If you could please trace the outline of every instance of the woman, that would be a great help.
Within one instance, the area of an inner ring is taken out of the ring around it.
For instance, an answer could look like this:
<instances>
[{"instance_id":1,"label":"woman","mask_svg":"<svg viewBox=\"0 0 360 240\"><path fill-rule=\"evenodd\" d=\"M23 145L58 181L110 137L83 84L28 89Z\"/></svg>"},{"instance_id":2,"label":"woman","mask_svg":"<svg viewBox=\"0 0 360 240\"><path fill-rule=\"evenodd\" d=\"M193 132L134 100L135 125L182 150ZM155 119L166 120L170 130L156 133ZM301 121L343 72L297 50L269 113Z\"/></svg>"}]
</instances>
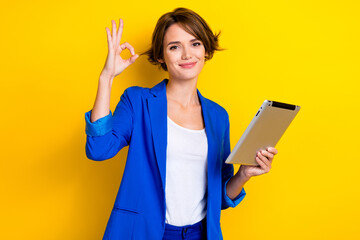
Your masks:
<instances>
[{"instance_id":1,"label":"woman","mask_svg":"<svg viewBox=\"0 0 360 240\"><path fill-rule=\"evenodd\" d=\"M152 47L146 52L151 63L159 64L170 76L152 88L130 87L124 91L113 115L109 110L112 80L139 57L129 43L120 43L124 23L120 19L118 31L114 20L112 23L112 33L106 27L109 48L107 60L100 76L97 95L93 109L85 114L87 139L86 150L88 158L95 160L103 160L113 157L125 146L129 145L127 160L119 191L103 239L222 239L220 224L220 210L236 206L245 196L244 185L251 177L268 172L277 149L271 148L257 152L256 160L260 166L242 166L234 176L233 166L224 162L230 153L229 120L227 112L219 105L203 97L197 89L198 77L206 61L212 58L214 51L219 50L217 37L199 15L189 9L180 8L165 14L159 20L153 34ZM130 50L132 56L124 61L119 54L126 49Z\"/></svg>"}]
</instances>

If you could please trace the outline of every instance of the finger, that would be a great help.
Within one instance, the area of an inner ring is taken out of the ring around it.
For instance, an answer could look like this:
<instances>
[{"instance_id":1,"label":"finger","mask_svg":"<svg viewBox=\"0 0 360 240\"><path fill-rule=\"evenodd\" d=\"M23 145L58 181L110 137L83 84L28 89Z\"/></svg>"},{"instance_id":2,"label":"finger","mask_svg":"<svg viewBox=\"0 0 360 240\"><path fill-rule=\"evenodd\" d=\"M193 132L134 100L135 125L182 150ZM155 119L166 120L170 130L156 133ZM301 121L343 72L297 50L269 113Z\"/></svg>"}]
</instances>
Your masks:
<instances>
[{"instance_id":1,"label":"finger","mask_svg":"<svg viewBox=\"0 0 360 240\"><path fill-rule=\"evenodd\" d=\"M272 147L268 147L266 150L275 155L278 153L278 150Z\"/></svg>"},{"instance_id":2,"label":"finger","mask_svg":"<svg viewBox=\"0 0 360 240\"><path fill-rule=\"evenodd\" d=\"M119 27L118 28L116 41L115 45L116 44L115 46L119 46L121 40L123 28L123 21L120 17L119 23Z\"/></svg>"},{"instance_id":3,"label":"finger","mask_svg":"<svg viewBox=\"0 0 360 240\"><path fill-rule=\"evenodd\" d=\"M261 154L261 152L258 152L257 157L264 162L264 163L269 169L271 167L271 163L270 160L266 158L266 157Z\"/></svg>"},{"instance_id":4,"label":"finger","mask_svg":"<svg viewBox=\"0 0 360 240\"><path fill-rule=\"evenodd\" d=\"M256 157L256 160L259 165L260 165L261 169L267 172L269 171L267 165L258 157Z\"/></svg>"},{"instance_id":5,"label":"finger","mask_svg":"<svg viewBox=\"0 0 360 240\"><path fill-rule=\"evenodd\" d=\"M127 67L135 62L135 61L138 57L139 55L136 54L130 57L130 58L126 60L125 65L126 63L126 67Z\"/></svg>"},{"instance_id":6,"label":"finger","mask_svg":"<svg viewBox=\"0 0 360 240\"><path fill-rule=\"evenodd\" d=\"M135 55L135 53L134 48L128 43L126 42L120 45L121 50L129 49L128 50L130 51L131 55Z\"/></svg>"},{"instance_id":7,"label":"finger","mask_svg":"<svg viewBox=\"0 0 360 240\"><path fill-rule=\"evenodd\" d=\"M109 50L112 49L113 45L112 46L111 36L110 29L106 27L107 37L107 39Z\"/></svg>"},{"instance_id":8,"label":"finger","mask_svg":"<svg viewBox=\"0 0 360 240\"><path fill-rule=\"evenodd\" d=\"M272 160L274 156L273 154L268 151L263 150L262 149L261 154L266 157L270 160Z\"/></svg>"},{"instance_id":9,"label":"finger","mask_svg":"<svg viewBox=\"0 0 360 240\"><path fill-rule=\"evenodd\" d=\"M132 56L131 56L129 60L130 65L131 64L135 62L135 61L139 56L140 55L136 54Z\"/></svg>"},{"instance_id":10,"label":"finger","mask_svg":"<svg viewBox=\"0 0 360 240\"><path fill-rule=\"evenodd\" d=\"M138 57L140 55L134 54L136 55L131 56L129 59L125 60L124 64L125 68L126 68L135 62L135 61Z\"/></svg>"},{"instance_id":11,"label":"finger","mask_svg":"<svg viewBox=\"0 0 360 240\"><path fill-rule=\"evenodd\" d=\"M112 40L115 45L115 42L114 42L116 39L116 22L113 20L111 20L112 24Z\"/></svg>"}]
</instances>

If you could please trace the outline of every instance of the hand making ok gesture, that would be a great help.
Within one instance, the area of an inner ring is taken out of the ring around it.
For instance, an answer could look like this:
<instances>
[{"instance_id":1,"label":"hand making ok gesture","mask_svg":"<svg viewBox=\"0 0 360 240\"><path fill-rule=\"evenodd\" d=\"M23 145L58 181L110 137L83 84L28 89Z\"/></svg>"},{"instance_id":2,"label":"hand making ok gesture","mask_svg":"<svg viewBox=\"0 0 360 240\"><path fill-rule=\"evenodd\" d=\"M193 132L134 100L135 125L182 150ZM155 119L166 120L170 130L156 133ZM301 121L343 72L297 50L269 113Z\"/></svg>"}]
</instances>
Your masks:
<instances>
[{"instance_id":1,"label":"hand making ok gesture","mask_svg":"<svg viewBox=\"0 0 360 240\"><path fill-rule=\"evenodd\" d=\"M130 65L135 62L139 55L135 53L134 48L127 42L120 44L123 28L123 21L121 18L119 21L119 26L116 30L116 22L112 19L112 34L109 28L106 27L108 46L108 53L105 65L103 69L101 74L110 78L113 78L121 73L125 69ZM128 59L124 59L120 56L121 52L126 49L129 50L132 56Z\"/></svg>"}]
</instances>

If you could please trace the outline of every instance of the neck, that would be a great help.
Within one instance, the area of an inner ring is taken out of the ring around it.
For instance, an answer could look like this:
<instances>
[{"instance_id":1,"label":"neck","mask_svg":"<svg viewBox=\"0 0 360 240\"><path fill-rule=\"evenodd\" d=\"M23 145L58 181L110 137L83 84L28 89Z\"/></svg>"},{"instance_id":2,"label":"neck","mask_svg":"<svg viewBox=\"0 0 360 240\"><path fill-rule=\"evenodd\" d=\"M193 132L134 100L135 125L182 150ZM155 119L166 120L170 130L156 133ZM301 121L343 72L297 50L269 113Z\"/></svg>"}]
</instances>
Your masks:
<instances>
[{"instance_id":1,"label":"neck","mask_svg":"<svg viewBox=\"0 0 360 240\"><path fill-rule=\"evenodd\" d=\"M179 103L185 107L191 105L198 105L200 104L197 93L197 79L190 80L184 81L179 81L170 78L166 87L166 90L167 98L175 101Z\"/></svg>"}]
</instances>

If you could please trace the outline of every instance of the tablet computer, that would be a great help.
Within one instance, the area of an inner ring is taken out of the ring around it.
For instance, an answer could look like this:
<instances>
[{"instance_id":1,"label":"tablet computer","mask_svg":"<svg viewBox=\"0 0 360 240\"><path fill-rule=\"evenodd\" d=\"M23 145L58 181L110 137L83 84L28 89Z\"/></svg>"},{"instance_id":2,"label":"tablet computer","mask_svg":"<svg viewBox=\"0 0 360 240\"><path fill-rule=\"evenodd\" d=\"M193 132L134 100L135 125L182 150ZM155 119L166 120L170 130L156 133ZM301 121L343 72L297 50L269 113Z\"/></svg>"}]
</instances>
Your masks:
<instances>
[{"instance_id":1,"label":"tablet computer","mask_svg":"<svg viewBox=\"0 0 360 240\"><path fill-rule=\"evenodd\" d=\"M257 151L261 149L265 150L268 147L275 147L277 143L280 139L296 115L300 109L300 106L284 103L273 101L265 100L250 123L245 131L228 157L225 163L252 165L259 165L255 159Z\"/></svg>"}]
</instances>

